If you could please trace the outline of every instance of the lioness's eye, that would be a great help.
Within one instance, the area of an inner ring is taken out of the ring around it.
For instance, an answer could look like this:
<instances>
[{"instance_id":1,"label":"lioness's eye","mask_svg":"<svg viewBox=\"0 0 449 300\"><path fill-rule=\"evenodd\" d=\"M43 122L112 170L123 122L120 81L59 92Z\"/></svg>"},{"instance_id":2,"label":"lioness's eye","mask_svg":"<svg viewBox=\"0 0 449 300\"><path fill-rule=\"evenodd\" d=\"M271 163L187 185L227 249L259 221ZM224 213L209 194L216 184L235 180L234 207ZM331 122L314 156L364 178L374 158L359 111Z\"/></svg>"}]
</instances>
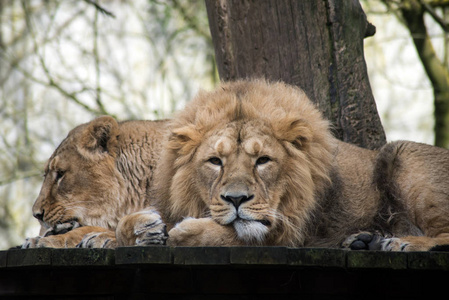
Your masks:
<instances>
[{"instance_id":1,"label":"lioness's eye","mask_svg":"<svg viewBox=\"0 0 449 300\"><path fill-rule=\"evenodd\" d=\"M56 182L57 182L64 176L65 172L61 170L57 170L56 173L55 183Z\"/></svg>"},{"instance_id":2,"label":"lioness's eye","mask_svg":"<svg viewBox=\"0 0 449 300\"><path fill-rule=\"evenodd\" d=\"M263 157L259 157L256 162L256 165L260 165L265 164L271 160L268 156L261 156Z\"/></svg>"},{"instance_id":3,"label":"lioness's eye","mask_svg":"<svg viewBox=\"0 0 449 300\"><path fill-rule=\"evenodd\" d=\"M222 166L222 162L220 158L216 157L213 157L208 160L211 164L219 166Z\"/></svg>"}]
</instances>

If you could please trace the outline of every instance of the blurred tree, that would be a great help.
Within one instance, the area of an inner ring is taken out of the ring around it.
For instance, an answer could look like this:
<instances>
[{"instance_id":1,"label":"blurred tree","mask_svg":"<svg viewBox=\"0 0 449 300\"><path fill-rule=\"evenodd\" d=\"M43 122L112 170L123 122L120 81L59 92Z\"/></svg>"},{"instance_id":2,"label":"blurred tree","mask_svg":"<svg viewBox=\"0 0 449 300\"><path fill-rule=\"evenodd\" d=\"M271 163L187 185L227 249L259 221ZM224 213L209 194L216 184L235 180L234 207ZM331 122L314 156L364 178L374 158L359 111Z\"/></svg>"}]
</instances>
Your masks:
<instances>
[{"instance_id":1,"label":"blurred tree","mask_svg":"<svg viewBox=\"0 0 449 300\"><path fill-rule=\"evenodd\" d=\"M397 16L407 28L413 40L417 52L426 73L432 85L434 94L434 111L435 123L434 127L435 137L435 145L442 147L449 148L449 79L448 50L449 16L448 12L449 0L382 0L389 10ZM429 16L439 25L445 36L445 48L443 56L438 56L433 42L428 32L427 26L425 22L425 15Z\"/></svg>"},{"instance_id":2,"label":"blurred tree","mask_svg":"<svg viewBox=\"0 0 449 300\"><path fill-rule=\"evenodd\" d=\"M358 1L337 0L315 1L250 1L230 0L220 1L206 0L207 9L216 56L219 73L223 80L239 78L263 76L272 80L280 80L301 87L333 123L336 136L342 140L369 148L381 147L386 141L369 83L363 51L363 40L365 36L373 35L376 29L366 21L366 17Z\"/></svg>"}]
</instances>

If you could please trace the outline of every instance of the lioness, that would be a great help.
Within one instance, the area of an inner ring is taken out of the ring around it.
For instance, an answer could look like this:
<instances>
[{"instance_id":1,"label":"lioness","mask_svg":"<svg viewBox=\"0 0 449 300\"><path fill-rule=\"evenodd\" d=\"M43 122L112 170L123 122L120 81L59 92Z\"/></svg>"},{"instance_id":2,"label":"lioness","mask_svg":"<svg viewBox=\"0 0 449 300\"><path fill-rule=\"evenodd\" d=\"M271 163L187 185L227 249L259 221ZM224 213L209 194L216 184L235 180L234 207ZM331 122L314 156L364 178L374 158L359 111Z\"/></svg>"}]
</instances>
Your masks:
<instances>
[{"instance_id":1,"label":"lioness","mask_svg":"<svg viewBox=\"0 0 449 300\"><path fill-rule=\"evenodd\" d=\"M268 83L262 79L224 83L212 92L201 92L172 121L156 122L130 122L118 123L110 117L102 117L73 129L47 162L42 190L33 208L33 213L48 229L44 236L27 240L23 247L51 246L56 247L114 247L124 245L165 244L165 223L169 229L167 244L193 246L259 245L344 247L396 251L428 250L438 245L449 244L449 150L405 141L389 143L377 151L366 150L340 141L331 135L328 123L300 89L281 83Z\"/></svg>"}]
</instances>

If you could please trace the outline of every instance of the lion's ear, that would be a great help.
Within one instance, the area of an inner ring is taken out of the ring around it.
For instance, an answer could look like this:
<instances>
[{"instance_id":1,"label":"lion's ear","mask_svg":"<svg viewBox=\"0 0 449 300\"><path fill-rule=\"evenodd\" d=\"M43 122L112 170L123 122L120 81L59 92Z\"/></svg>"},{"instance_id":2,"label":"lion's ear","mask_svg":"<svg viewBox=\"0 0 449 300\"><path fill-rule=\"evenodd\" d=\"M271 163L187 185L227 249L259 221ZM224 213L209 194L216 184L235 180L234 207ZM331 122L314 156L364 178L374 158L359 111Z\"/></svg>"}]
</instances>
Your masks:
<instances>
[{"instance_id":1,"label":"lion's ear","mask_svg":"<svg viewBox=\"0 0 449 300\"><path fill-rule=\"evenodd\" d=\"M278 123L275 129L277 136L281 139L291 143L294 146L299 149L304 148L311 139L313 135L313 133L308 124L305 120L299 119L291 120L285 119Z\"/></svg>"},{"instance_id":2,"label":"lion's ear","mask_svg":"<svg viewBox=\"0 0 449 300\"><path fill-rule=\"evenodd\" d=\"M86 125L81 134L81 136L77 146L79 152L86 158L94 160L102 158L107 154L114 154L118 144L119 127L117 121L113 118L109 116L103 116L98 118L97 118Z\"/></svg>"},{"instance_id":3,"label":"lion's ear","mask_svg":"<svg viewBox=\"0 0 449 300\"><path fill-rule=\"evenodd\" d=\"M185 156L186 160L190 158L194 151L193 151L201 141L201 136L200 132L196 129L194 125L191 124L186 126L178 128L173 129L171 135L169 139L169 148L174 150L180 155Z\"/></svg>"}]
</instances>

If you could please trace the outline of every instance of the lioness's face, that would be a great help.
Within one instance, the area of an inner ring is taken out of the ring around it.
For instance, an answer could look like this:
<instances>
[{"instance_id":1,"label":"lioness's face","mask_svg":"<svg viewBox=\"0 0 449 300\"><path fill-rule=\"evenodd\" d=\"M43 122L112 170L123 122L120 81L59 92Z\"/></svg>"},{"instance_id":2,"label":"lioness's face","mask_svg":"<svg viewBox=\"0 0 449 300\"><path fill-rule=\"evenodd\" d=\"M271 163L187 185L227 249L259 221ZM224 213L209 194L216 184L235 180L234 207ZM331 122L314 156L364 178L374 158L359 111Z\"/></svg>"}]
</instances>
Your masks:
<instances>
[{"instance_id":1,"label":"lioness's face","mask_svg":"<svg viewBox=\"0 0 449 300\"><path fill-rule=\"evenodd\" d=\"M199 148L196 156L198 168L199 188L204 200L209 208L212 218L220 224L225 225L232 224L240 238L250 241L262 240L271 227L276 223L276 212L280 201L280 197L283 193L283 185L280 175L286 154L281 144L275 139L268 126L257 120L248 122L239 121L228 124L224 127L210 133L206 140Z\"/></svg>"},{"instance_id":2,"label":"lioness's face","mask_svg":"<svg viewBox=\"0 0 449 300\"><path fill-rule=\"evenodd\" d=\"M45 178L39 195L33 207L33 215L44 223L46 227L53 227L59 224L75 221L83 225L100 225L102 218L102 207L106 201L107 195L111 195L111 190L105 189L105 182L110 182L113 178L105 179L113 174L104 168L88 161L82 157L74 149L66 149L50 159L45 170ZM109 189L114 189L113 180L111 184L107 184Z\"/></svg>"},{"instance_id":3,"label":"lioness's face","mask_svg":"<svg viewBox=\"0 0 449 300\"><path fill-rule=\"evenodd\" d=\"M120 174L116 171L114 158L110 155L106 138L104 145L98 144L95 135L105 127L103 119L98 119L86 125L81 125L70 132L68 136L56 150L48 161L44 173L44 181L39 195L33 207L33 214L40 222L43 227L53 228L57 225L72 222L76 222L82 225L99 226L107 228L114 226L115 208L109 203L117 203L116 199L120 196L119 189Z\"/></svg>"}]
</instances>

